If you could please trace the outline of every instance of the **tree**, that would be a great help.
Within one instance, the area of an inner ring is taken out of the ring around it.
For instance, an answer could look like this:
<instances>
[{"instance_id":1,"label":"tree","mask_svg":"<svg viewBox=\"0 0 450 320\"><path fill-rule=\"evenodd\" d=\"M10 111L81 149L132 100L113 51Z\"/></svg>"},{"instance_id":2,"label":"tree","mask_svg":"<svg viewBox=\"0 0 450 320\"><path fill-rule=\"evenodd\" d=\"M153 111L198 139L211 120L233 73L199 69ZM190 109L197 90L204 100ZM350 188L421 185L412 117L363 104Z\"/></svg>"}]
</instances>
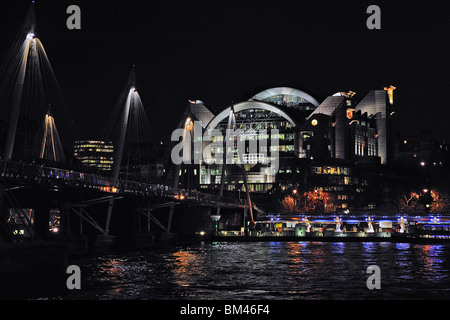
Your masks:
<instances>
[{"instance_id":1,"label":"tree","mask_svg":"<svg viewBox=\"0 0 450 320\"><path fill-rule=\"evenodd\" d=\"M328 213L336 211L335 200L335 196L331 194L318 189L311 191L306 191L302 193L299 192L295 194L291 195L287 195L282 198L280 202L280 211L288 213L301 212L307 213L318 212Z\"/></svg>"},{"instance_id":2,"label":"tree","mask_svg":"<svg viewBox=\"0 0 450 320\"><path fill-rule=\"evenodd\" d=\"M450 211L449 196L446 192L440 190L434 189L430 191L430 192L432 199L432 201L430 205L430 212L433 213L446 213Z\"/></svg>"},{"instance_id":3,"label":"tree","mask_svg":"<svg viewBox=\"0 0 450 320\"><path fill-rule=\"evenodd\" d=\"M296 212L296 205L295 200L293 196L287 195L281 200L280 205L280 211L288 213L292 213Z\"/></svg>"},{"instance_id":4,"label":"tree","mask_svg":"<svg viewBox=\"0 0 450 320\"><path fill-rule=\"evenodd\" d=\"M305 212L323 212L325 213L334 212L336 208L335 203L335 196L330 193L323 191L319 189L316 189L312 191L308 191L304 193L305 200L303 203Z\"/></svg>"},{"instance_id":5,"label":"tree","mask_svg":"<svg viewBox=\"0 0 450 320\"><path fill-rule=\"evenodd\" d=\"M416 212L421 209L422 209L419 199L420 197L418 193L414 192L409 192L411 193L405 193L401 195L400 196L397 202L400 210L406 212Z\"/></svg>"}]
</instances>

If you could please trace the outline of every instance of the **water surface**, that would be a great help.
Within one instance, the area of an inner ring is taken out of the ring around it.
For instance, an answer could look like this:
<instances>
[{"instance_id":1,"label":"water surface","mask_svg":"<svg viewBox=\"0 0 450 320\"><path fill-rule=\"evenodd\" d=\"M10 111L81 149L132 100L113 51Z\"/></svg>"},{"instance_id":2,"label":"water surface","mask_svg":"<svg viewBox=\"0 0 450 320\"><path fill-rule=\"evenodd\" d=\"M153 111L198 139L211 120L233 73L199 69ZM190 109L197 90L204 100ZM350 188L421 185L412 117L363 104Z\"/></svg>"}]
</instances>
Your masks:
<instances>
[{"instance_id":1,"label":"water surface","mask_svg":"<svg viewBox=\"0 0 450 320\"><path fill-rule=\"evenodd\" d=\"M161 247L133 253L101 256L80 264L82 275L82 289L69 291L56 297L62 299L183 299L231 300L242 299L272 300L315 299L450 299L450 245L423 245L403 243L375 242L358 243L354 242L219 242L213 243L204 242L195 244L187 244L168 247ZM366 283L369 276L366 272L369 265L376 265L380 267L381 277L381 290L369 290Z\"/></svg>"}]
</instances>

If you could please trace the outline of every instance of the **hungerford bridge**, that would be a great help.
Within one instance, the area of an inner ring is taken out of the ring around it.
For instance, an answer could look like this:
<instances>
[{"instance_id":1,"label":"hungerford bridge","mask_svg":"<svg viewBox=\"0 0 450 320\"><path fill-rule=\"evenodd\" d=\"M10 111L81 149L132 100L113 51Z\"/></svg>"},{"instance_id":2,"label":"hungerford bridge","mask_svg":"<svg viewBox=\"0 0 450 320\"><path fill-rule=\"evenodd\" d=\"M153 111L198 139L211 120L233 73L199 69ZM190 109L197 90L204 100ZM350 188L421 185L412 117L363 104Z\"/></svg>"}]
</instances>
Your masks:
<instances>
[{"instance_id":1,"label":"hungerford bridge","mask_svg":"<svg viewBox=\"0 0 450 320\"><path fill-rule=\"evenodd\" d=\"M252 205L249 193L244 201L219 195L204 193L193 190L179 189L177 179L179 168L173 164L174 180L171 186L121 178L121 166L126 147L134 137L130 137L133 128L139 127L134 121L147 121L140 98L135 88L134 66L116 108L117 117L109 129L118 136L114 138L115 146L114 163L110 176L72 170L67 164L68 154L64 152L64 148L72 150L71 140L65 138L71 119L64 123L64 102L55 76L42 44L35 34L35 16L32 4L22 28L1 69L0 103L3 120L0 141L3 147L0 160L0 248L13 243L48 240L49 224L54 223L52 231L64 230L68 236L76 233L81 236L88 229L96 233L97 243L110 243L115 236L110 234L111 221L116 219L116 224L127 224L133 221L135 226L142 216L147 217L147 226L144 231L150 234L150 221L159 226L164 234L170 236L174 207L181 204L210 212L212 208L234 208L249 212L253 222ZM159 219L154 215L155 210L164 213ZM60 214L54 216L55 207Z\"/></svg>"}]
</instances>

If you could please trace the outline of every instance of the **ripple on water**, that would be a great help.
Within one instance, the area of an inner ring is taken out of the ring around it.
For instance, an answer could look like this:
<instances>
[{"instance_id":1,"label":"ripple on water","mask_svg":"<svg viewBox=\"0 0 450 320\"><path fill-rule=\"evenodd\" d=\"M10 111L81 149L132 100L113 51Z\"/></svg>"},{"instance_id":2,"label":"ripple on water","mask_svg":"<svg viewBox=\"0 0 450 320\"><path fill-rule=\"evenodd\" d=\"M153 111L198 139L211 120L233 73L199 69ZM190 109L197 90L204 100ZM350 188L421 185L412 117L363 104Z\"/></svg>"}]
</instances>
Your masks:
<instances>
[{"instance_id":1,"label":"ripple on water","mask_svg":"<svg viewBox=\"0 0 450 320\"><path fill-rule=\"evenodd\" d=\"M82 290L68 292L62 299L202 299L259 299L397 299L450 298L449 268L450 264L450 245L420 245L385 243L359 243L283 242L231 243L221 242L192 244L120 255L105 256L80 266L83 271ZM381 290L368 290L366 283L369 276L366 271L370 264L379 265L381 273Z\"/></svg>"}]
</instances>

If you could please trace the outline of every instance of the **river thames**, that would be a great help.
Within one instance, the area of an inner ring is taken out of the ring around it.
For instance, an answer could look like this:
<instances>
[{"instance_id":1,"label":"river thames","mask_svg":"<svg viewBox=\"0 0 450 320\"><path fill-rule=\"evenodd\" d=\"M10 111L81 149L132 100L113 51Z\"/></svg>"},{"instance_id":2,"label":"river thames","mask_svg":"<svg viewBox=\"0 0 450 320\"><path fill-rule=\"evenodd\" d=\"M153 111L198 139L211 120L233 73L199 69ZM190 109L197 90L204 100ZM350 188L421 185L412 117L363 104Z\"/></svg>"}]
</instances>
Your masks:
<instances>
[{"instance_id":1,"label":"river thames","mask_svg":"<svg viewBox=\"0 0 450 320\"><path fill-rule=\"evenodd\" d=\"M377 242L201 242L193 244L182 244L123 254L113 254L95 257L78 264L81 271L81 289L39 297L44 299L81 300L109 300L113 299L162 300L174 299L179 300L330 300L369 299L450 299L450 244L428 245L404 243ZM368 289L367 281L370 276L366 269L373 264L380 268L380 289Z\"/></svg>"}]
</instances>

